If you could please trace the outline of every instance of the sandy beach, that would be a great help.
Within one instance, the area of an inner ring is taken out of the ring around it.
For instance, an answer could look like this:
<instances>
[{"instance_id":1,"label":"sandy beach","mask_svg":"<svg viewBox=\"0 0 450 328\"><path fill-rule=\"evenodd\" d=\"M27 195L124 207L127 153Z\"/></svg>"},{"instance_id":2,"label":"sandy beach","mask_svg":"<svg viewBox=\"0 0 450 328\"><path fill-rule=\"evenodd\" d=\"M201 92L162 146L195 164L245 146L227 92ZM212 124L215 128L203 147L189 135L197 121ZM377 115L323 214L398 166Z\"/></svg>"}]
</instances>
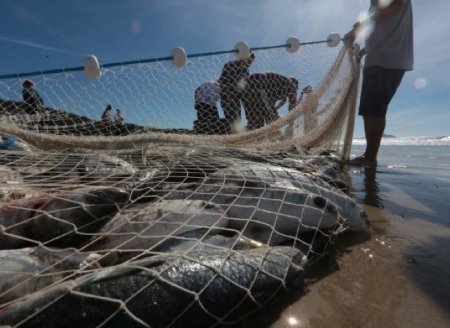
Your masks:
<instances>
[{"instance_id":1,"label":"sandy beach","mask_svg":"<svg viewBox=\"0 0 450 328\"><path fill-rule=\"evenodd\" d=\"M370 233L366 235L347 233L337 238L335 247L330 255L320 260L308 274L305 292L294 295L291 290L289 298L284 304L271 305L282 308L280 316L268 313L257 315L257 326L264 326L269 320L271 328L295 327L450 327L450 252L450 229L448 197L450 189L450 180L443 174L439 176L416 165L400 164L399 156L392 162L385 153L377 170L368 170L345 166L341 177L351 186L350 193L363 207L368 214L372 225ZM431 157L429 164L434 165Z\"/></svg>"}]
</instances>

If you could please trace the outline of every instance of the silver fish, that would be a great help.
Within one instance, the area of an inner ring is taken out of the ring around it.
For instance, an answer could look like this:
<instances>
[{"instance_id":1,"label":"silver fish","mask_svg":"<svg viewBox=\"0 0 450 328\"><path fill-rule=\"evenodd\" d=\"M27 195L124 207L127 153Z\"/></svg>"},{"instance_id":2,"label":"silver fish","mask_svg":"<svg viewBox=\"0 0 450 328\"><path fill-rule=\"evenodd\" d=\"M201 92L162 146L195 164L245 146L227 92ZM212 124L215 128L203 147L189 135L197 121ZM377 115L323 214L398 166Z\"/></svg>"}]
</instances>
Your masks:
<instances>
[{"instance_id":1,"label":"silver fish","mask_svg":"<svg viewBox=\"0 0 450 328\"><path fill-rule=\"evenodd\" d=\"M66 327L95 327L99 326L118 327L146 326L151 327L206 327L235 322L259 309L288 286L303 281L303 270L302 263L304 256L301 251L288 247L279 247L267 248L262 247L243 251L215 250L189 253L183 256L177 255L163 254L105 269L60 284L40 293L36 293L22 302L18 302L0 311L0 324L13 325L20 324L32 327L55 327L61 324L62 317Z\"/></svg>"},{"instance_id":2,"label":"silver fish","mask_svg":"<svg viewBox=\"0 0 450 328\"><path fill-rule=\"evenodd\" d=\"M196 184L181 185L179 189L168 194L166 198L175 198L198 199L217 204L223 207L229 220L229 227L241 231L245 231L246 236L253 238L249 233L253 230L265 231L270 238L261 241L272 245L280 243L280 238L295 238L301 233L322 229L334 229L337 233L346 229L365 230L369 227L367 217L359 208L350 206L353 211L343 211L338 205L321 195L316 194L306 189L301 185L297 186L286 180L273 183L247 180L238 180L225 177L223 182L207 183L200 186Z\"/></svg>"},{"instance_id":3,"label":"silver fish","mask_svg":"<svg viewBox=\"0 0 450 328\"><path fill-rule=\"evenodd\" d=\"M216 176L220 182L222 179L235 180L239 180L258 181L267 183L273 189L277 189L300 193L309 192L326 200L328 204L335 204L340 215L344 220L344 225L351 230L367 230L369 227L369 222L365 213L355 201L339 189L333 187L323 180L313 176L305 174L296 170L267 164L254 163L250 165L240 165L238 164L228 168L220 170L210 175L212 181Z\"/></svg>"},{"instance_id":4,"label":"silver fish","mask_svg":"<svg viewBox=\"0 0 450 328\"><path fill-rule=\"evenodd\" d=\"M19 199L26 198L30 198L37 195L38 191L34 190L28 186L23 182L22 176L11 168L5 165L0 165L0 202L7 203Z\"/></svg>"},{"instance_id":5,"label":"silver fish","mask_svg":"<svg viewBox=\"0 0 450 328\"><path fill-rule=\"evenodd\" d=\"M16 250L0 250L0 304L5 304L9 302L42 289L52 284L64 281L69 276L74 276L75 272L86 269L91 266L96 267L96 259L100 256L94 253L88 254L83 254L71 249L63 249L38 247L24 248Z\"/></svg>"},{"instance_id":6,"label":"silver fish","mask_svg":"<svg viewBox=\"0 0 450 328\"><path fill-rule=\"evenodd\" d=\"M185 234L200 229L211 230L225 228L229 222L224 215L224 211L220 206L199 200L189 200L177 199L175 200L166 200L129 207L118 214L99 231L92 239L86 247L90 251L95 251L99 253L106 253L108 257L114 255L119 257L114 259L109 258L107 263L121 261L144 252L159 251L167 243L172 242L178 238L186 239Z\"/></svg>"},{"instance_id":7,"label":"silver fish","mask_svg":"<svg viewBox=\"0 0 450 328\"><path fill-rule=\"evenodd\" d=\"M20 200L12 203L4 204L0 208L0 249L7 249L23 247L30 245L42 243L49 245L64 246L75 245L89 233L95 231L114 215L128 199L128 193L121 189L110 187L96 187L90 186L56 194L45 194L39 197Z\"/></svg>"}]
</instances>

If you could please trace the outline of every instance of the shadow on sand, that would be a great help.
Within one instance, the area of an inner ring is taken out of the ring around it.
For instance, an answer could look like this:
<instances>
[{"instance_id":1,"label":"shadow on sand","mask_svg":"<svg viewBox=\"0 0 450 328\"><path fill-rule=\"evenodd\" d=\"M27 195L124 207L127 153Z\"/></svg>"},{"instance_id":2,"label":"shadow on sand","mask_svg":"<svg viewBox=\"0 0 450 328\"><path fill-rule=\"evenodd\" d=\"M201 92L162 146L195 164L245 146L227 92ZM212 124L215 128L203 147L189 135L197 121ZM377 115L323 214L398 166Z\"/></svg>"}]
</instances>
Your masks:
<instances>
[{"instance_id":1,"label":"shadow on sand","mask_svg":"<svg viewBox=\"0 0 450 328\"><path fill-rule=\"evenodd\" d=\"M416 285L420 288L434 300L450 318L450 282L449 278L450 274L450 254L448 251L450 248L450 234L448 237L440 236L433 237L431 243L411 248L405 253L405 262L409 263L406 273L412 278Z\"/></svg>"}]
</instances>

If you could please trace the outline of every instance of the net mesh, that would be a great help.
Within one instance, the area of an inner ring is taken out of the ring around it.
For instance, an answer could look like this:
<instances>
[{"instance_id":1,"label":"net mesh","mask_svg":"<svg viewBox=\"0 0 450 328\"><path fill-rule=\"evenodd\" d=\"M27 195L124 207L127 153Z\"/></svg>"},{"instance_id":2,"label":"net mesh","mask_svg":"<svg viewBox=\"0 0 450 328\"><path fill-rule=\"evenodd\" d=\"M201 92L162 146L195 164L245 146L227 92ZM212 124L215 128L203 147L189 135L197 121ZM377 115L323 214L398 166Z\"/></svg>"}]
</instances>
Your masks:
<instances>
[{"instance_id":1,"label":"net mesh","mask_svg":"<svg viewBox=\"0 0 450 328\"><path fill-rule=\"evenodd\" d=\"M327 252L335 237L346 230L365 230L368 226L367 218L355 202L345 194L345 184L339 180L339 162L349 154L359 70L351 48L333 49L307 45L295 54L279 49L255 51L256 57L250 68L251 73L232 87L219 78L219 86L204 81L217 81L225 64L235 60L230 54L194 57L180 70L167 61L121 65L103 69L101 79L94 81L86 80L82 71L35 75L33 81L40 94L26 95L20 93L25 78L0 80L0 131L4 140L0 154L0 324L23 327L54 326L138 326L146 327L217 326L234 323L264 306L288 287L302 282L305 271L321 256ZM113 106L112 115L104 110L107 103ZM237 107L229 104L237 99Z\"/></svg>"}]
</instances>

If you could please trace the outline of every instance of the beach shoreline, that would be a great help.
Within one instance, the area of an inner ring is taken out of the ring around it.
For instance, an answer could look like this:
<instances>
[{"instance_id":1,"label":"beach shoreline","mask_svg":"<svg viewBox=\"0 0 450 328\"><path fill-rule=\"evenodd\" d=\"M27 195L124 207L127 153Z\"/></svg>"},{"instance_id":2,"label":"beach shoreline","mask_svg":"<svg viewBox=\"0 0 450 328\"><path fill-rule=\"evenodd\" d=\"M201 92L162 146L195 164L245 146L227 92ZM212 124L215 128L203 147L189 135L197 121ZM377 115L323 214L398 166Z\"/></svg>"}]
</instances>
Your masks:
<instances>
[{"instance_id":1,"label":"beach shoreline","mask_svg":"<svg viewBox=\"0 0 450 328\"><path fill-rule=\"evenodd\" d=\"M450 179L424 166L439 165L432 156L418 166L414 156L410 157L402 165L398 155L394 160L385 154L395 153L395 149L385 149L379 167L372 169L345 166L341 177L350 187L349 193L367 212L372 225L368 236L352 233L346 233L336 239L336 245L329 255L319 261L308 274L306 291L284 309L279 317L270 324L271 328L292 327L309 327L313 328L332 327L450 327L450 284L447 279L450 274L450 223L448 211L448 193L450 189Z\"/></svg>"}]
</instances>

